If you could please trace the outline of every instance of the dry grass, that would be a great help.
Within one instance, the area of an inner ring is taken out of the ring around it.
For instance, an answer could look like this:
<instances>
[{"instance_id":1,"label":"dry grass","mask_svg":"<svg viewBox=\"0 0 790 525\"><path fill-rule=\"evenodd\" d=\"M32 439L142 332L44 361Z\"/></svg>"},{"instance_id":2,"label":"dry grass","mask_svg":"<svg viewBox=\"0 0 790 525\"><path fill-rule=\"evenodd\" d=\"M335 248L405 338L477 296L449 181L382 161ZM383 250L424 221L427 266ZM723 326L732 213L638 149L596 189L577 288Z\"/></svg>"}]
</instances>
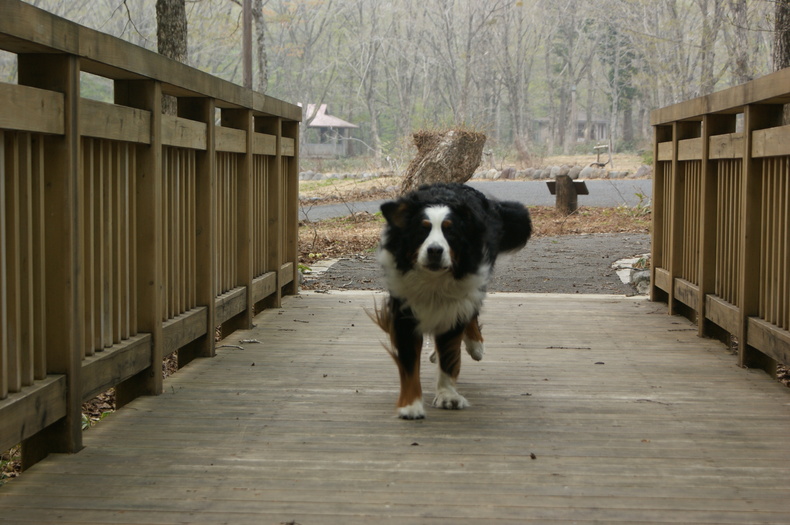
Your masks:
<instances>
[{"instance_id":1,"label":"dry grass","mask_svg":"<svg viewBox=\"0 0 790 525\"><path fill-rule=\"evenodd\" d=\"M300 263L308 265L322 259L346 257L357 254L370 254L376 249L384 220L380 214L371 214L362 212L352 216L316 222L303 223L299 230ZM535 237L565 235L599 233L649 233L651 219L649 209L620 207L616 208L581 208L570 216L564 217L552 207L531 207Z\"/></svg>"}]
</instances>

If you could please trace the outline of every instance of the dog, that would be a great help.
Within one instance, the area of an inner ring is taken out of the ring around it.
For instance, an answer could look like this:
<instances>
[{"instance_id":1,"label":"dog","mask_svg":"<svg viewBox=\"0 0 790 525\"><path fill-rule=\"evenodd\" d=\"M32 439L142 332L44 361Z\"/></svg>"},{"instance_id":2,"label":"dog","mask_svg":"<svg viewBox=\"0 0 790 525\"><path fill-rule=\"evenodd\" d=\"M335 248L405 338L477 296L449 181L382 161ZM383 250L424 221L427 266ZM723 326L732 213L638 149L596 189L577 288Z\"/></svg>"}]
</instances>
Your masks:
<instances>
[{"instance_id":1,"label":"dog","mask_svg":"<svg viewBox=\"0 0 790 525\"><path fill-rule=\"evenodd\" d=\"M398 368L400 379L400 393L397 403L398 417L409 420L425 418L420 377L420 356L424 336L433 336L439 363L438 381L433 406L445 409L464 409L470 404L455 388L460 369L461 343L472 358L478 361L484 356L484 346L478 318L496 259L500 253L515 251L525 246L532 232L531 218L528 209L519 202L492 200L470 186L457 183L440 183L421 187L396 200L383 203L380 210L387 221L381 235L378 256L384 275L389 296L384 303L376 306L370 317L389 335L390 343L388 350Z\"/></svg>"}]
</instances>

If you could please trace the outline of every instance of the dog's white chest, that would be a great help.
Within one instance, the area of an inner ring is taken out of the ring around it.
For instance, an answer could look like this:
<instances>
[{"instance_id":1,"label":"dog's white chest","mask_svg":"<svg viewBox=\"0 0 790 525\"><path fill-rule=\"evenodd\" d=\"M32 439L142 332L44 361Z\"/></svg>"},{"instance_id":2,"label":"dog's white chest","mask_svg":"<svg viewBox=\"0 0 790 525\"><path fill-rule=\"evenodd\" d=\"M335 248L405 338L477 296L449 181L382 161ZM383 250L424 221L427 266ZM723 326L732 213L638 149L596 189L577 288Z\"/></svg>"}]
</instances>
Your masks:
<instances>
[{"instance_id":1,"label":"dog's white chest","mask_svg":"<svg viewBox=\"0 0 790 525\"><path fill-rule=\"evenodd\" d=\"M458 323L466 323L479 312L486 294L485 287L489 279L491 270L490 265L483 265L475 274L471 274L461 279L455 279L450 272L436 272L414 268L404 273L397 270L392 255L384 249L378 256L384 269L390 293L402 301L411 309L418 321L418 330L425 334L440 334L449 330Z\"/></svg>"}]
</instances>

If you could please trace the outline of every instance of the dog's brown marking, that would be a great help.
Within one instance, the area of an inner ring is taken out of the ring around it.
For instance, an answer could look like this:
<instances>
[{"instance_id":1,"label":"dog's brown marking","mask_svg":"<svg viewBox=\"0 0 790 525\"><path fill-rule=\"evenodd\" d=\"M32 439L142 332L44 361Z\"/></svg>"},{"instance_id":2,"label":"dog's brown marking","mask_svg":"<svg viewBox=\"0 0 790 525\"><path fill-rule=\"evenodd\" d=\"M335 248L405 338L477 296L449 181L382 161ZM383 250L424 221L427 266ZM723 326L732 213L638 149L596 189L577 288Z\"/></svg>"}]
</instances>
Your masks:
<instances>
[{"instance_id":1,"label":"dog's brown marking","mask_svg":"<svg viewBox=\"0 0 790 525\"><path fill-rule=\"evenodd\" d=\"M463 337L463 330L458 330L457 333L450 332L450 333L438 335L436 338L436 347L439 358L440 369L454 380L459 376L461 363L460 354L461 344Z\"/></svg>"},{"instance_id":2,"label":"dog's brown marking","mask_svg":"<svg viewBox=\"0 0 790 525\"><path fill-rule=\"evenodd\" d=\"M422 393L420 377L420 355L424 339L420 336L416 336L413 344L416 357L413 370L407 371L399 359L395 359L398 366L400 381L400 393L397 405L398 408L409 406L417 400L422 398Z\"/></svg>"},{"instance_id":3,"label":"dog's brown marking","mask_svg":"<svg viewBox=\"0 0 790 525\"><path fill-rule=\"evenodd\" d=\"M484 342L477 315L470 320L465 329L465 334L467 338L474 341L482 343Z\"/></svg>"}]
</instances>

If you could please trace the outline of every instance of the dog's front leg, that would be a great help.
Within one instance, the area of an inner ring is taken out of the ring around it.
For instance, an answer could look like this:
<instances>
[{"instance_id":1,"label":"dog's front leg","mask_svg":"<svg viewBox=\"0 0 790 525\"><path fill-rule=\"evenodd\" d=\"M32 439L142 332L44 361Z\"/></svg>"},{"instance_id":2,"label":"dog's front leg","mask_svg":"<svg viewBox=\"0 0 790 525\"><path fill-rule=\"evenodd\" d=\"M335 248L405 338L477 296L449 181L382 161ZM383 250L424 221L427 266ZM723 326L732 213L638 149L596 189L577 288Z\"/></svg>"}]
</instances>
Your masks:
<instances>
[{"instance_id":1,"label":"dog's front leg","mask_svg":"<svg viewBox=\"0 0 790 525\"><path fill-rule=\"evenodd\" d=\"M437 335L435 339L436 349L439 359L439 375L436 394L433 405L440 408L449 409L462 409L469 406L468 401L458 393L455 387L460 370L460 348L466 326L465 324L459 324L447 332Z\"/></svg>"},{"instance_id":2,"label":"dog's front leg","mask_svg":"<svg viewBox=\"0 0 790 525\"><path fill-rule=\"evenodd\" d=\"M392 339L397 354L396 362L398 366L400 378L400 394L397 405L399 418L408 420L425 418L425 413L422 398L422 392L420 378L420 357L423 341L422 335L418 333L416 320L409 309L401 310L399 301L392 305L393 323L393 330Z\"/></svg>"}]
</instances>

